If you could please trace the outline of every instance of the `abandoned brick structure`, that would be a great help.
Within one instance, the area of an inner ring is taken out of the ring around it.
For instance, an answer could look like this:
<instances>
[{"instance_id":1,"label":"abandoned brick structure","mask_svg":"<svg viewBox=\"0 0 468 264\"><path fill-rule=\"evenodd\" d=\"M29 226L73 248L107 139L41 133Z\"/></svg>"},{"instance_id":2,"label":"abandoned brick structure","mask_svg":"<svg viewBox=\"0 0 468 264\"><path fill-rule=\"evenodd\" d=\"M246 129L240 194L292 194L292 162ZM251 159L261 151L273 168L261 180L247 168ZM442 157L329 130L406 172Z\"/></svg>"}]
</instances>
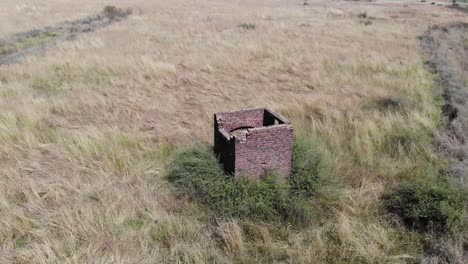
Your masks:
<instances>
[{"instance_id":1,"label":"abandoned brick structure","mask_svg":"<svg viewBox=\"0 0 468 264\"><path fill-rule=\"evenodd\" d=\"M224 170L227 174L232 174L236 177L245 175L256 179L260 178L270 171L274 172L285 178L289 177L291 173L293 142L293 128L288 120L276 113L268 109L262 108L256 108L230 112L215 113L214 118L214 151L223 166Z\"/></svg>"}]
</instances>

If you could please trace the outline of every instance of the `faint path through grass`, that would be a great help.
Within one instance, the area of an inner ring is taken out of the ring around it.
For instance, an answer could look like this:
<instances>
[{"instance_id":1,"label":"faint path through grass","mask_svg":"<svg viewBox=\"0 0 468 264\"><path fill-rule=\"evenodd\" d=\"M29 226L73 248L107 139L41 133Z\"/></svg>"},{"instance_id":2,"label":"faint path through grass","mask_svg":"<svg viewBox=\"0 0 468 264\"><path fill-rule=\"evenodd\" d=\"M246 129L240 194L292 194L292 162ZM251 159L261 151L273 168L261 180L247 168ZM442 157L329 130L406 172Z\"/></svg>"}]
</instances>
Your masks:
<instances>
[{"instance_id":1,"label":"faint path through grass","mask_svg":"<svg viewBox=\"0 0 468 264\"><path fill-rule=\"evenodd\" d=\"M26 55L39 54L43 52L48 48L59 42L75 38L78 34L93 31L97 29L105 27L115 22L123 20L131 13L130 9L125 10L111 6L107 6L98 14L81 19L61 23L55 26L48 26L42 29L35 29L31 31L14 34L14 35L7 39L0 40L0 65L5 64L13 63L18 61Z\"/></svg>"}]
</instances>

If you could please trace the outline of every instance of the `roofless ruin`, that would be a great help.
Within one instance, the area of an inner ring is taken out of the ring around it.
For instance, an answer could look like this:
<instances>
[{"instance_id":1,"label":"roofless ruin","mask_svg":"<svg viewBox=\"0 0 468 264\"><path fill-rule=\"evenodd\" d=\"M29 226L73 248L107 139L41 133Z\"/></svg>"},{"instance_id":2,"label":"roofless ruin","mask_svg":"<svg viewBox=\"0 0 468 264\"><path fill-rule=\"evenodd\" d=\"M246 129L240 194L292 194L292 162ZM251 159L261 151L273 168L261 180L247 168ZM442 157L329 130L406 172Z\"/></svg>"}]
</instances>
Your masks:
<instances>
[{"instance_id":1,"label":"roofless ruin","mask_svg":"<svg viewBox=\"0 0 468 264\"><path fill-rule=\"evenodd\" d=\"M279 114L264 108L256 108L230 112L222 112L214 114L214 151L223 166L225 173L234 175L235 177L244 176L249 176L257 179L262 177L269 172L275 173L282 177L286 178L290 176L291 172L293 143L293 128L289 121Z\"/></svg>"}]
</instances>

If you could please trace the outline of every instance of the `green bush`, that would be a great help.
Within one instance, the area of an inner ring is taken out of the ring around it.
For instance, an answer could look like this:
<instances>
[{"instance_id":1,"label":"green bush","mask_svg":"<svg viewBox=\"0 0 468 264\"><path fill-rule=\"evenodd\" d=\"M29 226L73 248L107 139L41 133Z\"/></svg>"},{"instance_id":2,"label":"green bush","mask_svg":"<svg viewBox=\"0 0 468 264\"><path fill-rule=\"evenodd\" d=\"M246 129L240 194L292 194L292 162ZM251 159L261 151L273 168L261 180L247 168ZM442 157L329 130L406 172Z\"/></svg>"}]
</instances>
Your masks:
<instances>
[{"instance_id":1,"label":"green bush","mask_svg":"<svg viewBox=\"0 0 468 264\"><path fill-rule=\"evenodd\" d=\"M125 10L112 5L109 5L105 6L102 12L104 16L108 17L109 19L113 19L119 17L124 17L130 14L131 14L132 10L131 9L127 9Z\"/></svg>"},{"instance_id":2,"label":"green bush","mask_svg":"<svg viewBox=\"0 0 468 264\"><path fill-rule=\"evenodd\" d=\"M184 193L190 192L199 195L206 191L206 184L210 184L210 182L217 182L222 174L222 170L215 157L207 147L200 145L197 145L178 153L175 159L171 164L166 178L176 186L178 190Z\"/></svg>"},{"instance_id":3,"label":"green bush","mask_svg":"<svg viewBox=\"0 0 468 264\"><path fill-rule=\"evenodd\" d=\"M316 184L315 180L309 180L323 173L321 172L310 177L306 175L314 168L321 168L318 155L301 150L301 164L297 166L297 171L302 174L294 181L294 185L279 181L274 174L270 175L259 181L255 182L248 179L234 179L233 177L224 175L211 149L205 146L195 145L179 153L169 167L167 173L167 179L175 186L178 193L189 196L203 204L221 217L246 217L263 220L276 221L285 221L299 223L307 223L313 215L309 204L302 193L312 193L312 187L307 187L307 183ZM305 144L300 144L305 148Z\"/></svg>"},{"instance_id":4,"label":"green bush","mask_svg":"<svg viewBox=\"0 0 468 264\"><path fill-rule=\"evenodd\" d=\"M428 232L444 233L445 232L454 234L463 229L466 224L463 218L467 196L465 192L446 181L435 182L434 180L423 180L416 182L412 182L402 183L395 191L388 195L384 196L383 205L387 212L394 214L400 217L407 227L421 231Z\"/></svg>"},{"instance_id":5,"label":"green bush","mask_svg":"<svg viewBox=\"0 0 468 264\"><path fill-rule=\"evenodd\" d=\"M327 177L329 173L329 165L328 160L318 143L314 139L308 138L300 138L295 141L293 155L293 160L292 175L289 181L293 192L297 195L307 198L312 197L316 191L319 182Z\"/></svg>"}]
</instances>

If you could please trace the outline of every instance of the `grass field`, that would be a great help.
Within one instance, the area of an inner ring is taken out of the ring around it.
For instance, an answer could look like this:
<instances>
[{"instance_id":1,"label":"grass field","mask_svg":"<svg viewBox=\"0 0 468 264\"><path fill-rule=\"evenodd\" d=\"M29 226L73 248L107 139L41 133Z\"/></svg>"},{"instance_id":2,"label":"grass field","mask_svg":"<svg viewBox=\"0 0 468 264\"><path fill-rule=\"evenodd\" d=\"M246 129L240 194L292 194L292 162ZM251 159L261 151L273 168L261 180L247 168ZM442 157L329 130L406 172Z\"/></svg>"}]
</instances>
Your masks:
<instances>
[{"instance_id":1,"label":"grass field","mask_svg":"<svg viewBox=\"0 0 468 264\"><path fill-rule=\"evenodd\" d=\"M340 1L286 1L210 0L190 1L113 1L5 0L0 5L0 37L94 14L108 4L132 9L134 13L127 19L100 30L80 35L72 41L64 41L41 56L29 56L20 63L0 66L0 263L396 263L443 262L425 255L425 236L386 219L380 208L380 197L404 180L438 174L447 164L445 158L436 153L432 144L435 132L442 125L441 100L437 95L436 76L426 70L418 38L431 25L468 21L466 13L418 1L379 1L375 3ZM245 219L215 219L205 208L190 200L177 198L164 176L165 169L178 149L195 142L211 143L213 112L264 106L280 111L292 121L296 135L315 138L329 154L331 166L330 183L314 199L316 220L306 228ZM441 246L459 253L459 244L446 243Z\"/></svg>"}]
</instances>

